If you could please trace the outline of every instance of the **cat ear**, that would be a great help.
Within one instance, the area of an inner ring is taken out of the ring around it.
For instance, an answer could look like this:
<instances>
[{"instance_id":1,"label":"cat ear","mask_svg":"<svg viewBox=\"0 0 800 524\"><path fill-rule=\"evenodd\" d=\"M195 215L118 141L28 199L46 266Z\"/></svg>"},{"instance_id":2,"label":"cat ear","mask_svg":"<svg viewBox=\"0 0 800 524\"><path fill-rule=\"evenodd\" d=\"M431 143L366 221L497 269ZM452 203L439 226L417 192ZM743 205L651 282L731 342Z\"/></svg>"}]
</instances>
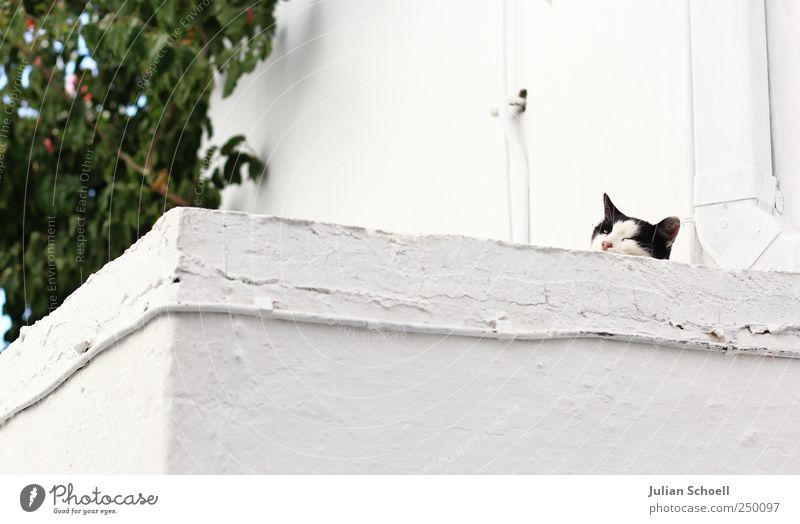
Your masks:
<instances>
[{"instance_id":1,"label":"cat ear","mask_svg":"<svg viewBox=\"0 0 800 524\"><path fill-rule=\"evenodd\" d=\"M626 216L622 213L615 207L610 198L605 192L603 196L604 203L605 217L613 222L617 216Z\"/></svg>"},{"instance_id":2,"label":"cat ear","mask_svg":"<svg viewBox=\"0 0 800 524\"><path fill-rule=\"evenodd\" d=\"M656 229L666 238L666 247L671 247L680 230L680 221L678 217L667 217L661 221L656 225Z\"/></svg>"}]
</instances>

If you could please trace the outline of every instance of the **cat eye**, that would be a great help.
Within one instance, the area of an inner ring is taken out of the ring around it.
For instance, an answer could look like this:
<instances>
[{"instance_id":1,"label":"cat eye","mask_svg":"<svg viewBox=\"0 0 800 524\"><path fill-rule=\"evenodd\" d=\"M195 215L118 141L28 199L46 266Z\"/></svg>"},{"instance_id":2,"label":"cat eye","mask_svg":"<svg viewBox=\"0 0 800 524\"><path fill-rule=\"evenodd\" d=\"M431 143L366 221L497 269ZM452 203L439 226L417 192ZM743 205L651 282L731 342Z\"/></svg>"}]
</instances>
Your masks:
<instances>
[{"instance_id":1,"label":"cat eye","mask_svg":"<svg viewBox=\"0 0 800 524\"><path fill-rule=\"evenodd\" d=\"M601 233L604 234L608 234L611 232L607 229L601 229Z\"/></svg>"}]
</instances>

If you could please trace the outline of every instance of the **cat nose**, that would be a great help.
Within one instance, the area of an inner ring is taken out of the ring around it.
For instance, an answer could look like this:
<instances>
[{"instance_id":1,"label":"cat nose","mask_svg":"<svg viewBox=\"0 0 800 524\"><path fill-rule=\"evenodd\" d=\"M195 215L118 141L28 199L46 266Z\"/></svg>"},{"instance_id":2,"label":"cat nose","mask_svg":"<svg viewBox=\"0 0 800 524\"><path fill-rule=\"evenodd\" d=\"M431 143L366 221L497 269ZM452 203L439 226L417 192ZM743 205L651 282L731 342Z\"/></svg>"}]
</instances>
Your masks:
<instances>
[{"instance_id":1,"label":"cat nose","mask_svg":"<svg viewBox=\"0 0 800 524\"><path fill-rule=\"evenodd\" d=\"M603 251L607 251L608 249L613 247L613 243L605 240L604 239L601 243L601 244Z\"/></svg>"}]
</instances>

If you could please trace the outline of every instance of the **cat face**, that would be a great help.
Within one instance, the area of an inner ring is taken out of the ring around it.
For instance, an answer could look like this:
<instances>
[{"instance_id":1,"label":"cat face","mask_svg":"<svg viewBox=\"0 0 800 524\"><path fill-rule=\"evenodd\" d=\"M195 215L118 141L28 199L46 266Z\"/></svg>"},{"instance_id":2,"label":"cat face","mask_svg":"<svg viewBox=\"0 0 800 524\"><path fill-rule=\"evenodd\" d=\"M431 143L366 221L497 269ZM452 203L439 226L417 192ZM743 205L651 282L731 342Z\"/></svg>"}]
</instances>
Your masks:
<instances>
[{"instance_id":1,"label":"cat face","mask_svg":"<svg viewBox=\"0 0 800 524\"><path fill-rule=\"evenodd\" d=\"M605 216L601 222L595 226L592 235L591 248L593 250L639 256L647 256L659 259L669 259L672 246L680 228L680 220L676 217L668 217L654 225L640 219L628 216L618 210L611 201L607 194L603 194Z\"/></svg>"}]
</instances>

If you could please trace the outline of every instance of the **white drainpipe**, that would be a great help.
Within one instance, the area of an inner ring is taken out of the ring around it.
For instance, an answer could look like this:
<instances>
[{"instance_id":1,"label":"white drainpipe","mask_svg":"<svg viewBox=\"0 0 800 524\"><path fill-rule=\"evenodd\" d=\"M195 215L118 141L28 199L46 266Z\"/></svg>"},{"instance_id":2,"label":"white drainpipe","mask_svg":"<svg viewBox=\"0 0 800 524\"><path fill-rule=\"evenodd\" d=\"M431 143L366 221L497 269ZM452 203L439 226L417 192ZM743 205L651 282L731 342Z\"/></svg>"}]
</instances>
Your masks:
<instances>
[{"instance_id":1,"label":"white drainpipe","mask_svg":"<svg viewBox=\"0 0 800 524\"><path fill-rule=\"evenodd\" d=\"M491 114L496 117L500 117L505 139L506 157L506 181L508 197L509 241L531 244L530 174L526 134L523 118L527 102L527 92L518 85L517 76L517 47L519 43L517 23L519 16L518 0L504 0L501 6L503 13L502 37L503 41L503 92L508 97L513 90L513 94L499 106L491 109Z\"/></svg>"},{"instance_id":2,"label":"white drainpipe","mask_svg":"<svg viewBox=\"0 0 800 524\"><path fill-rule=\"evenodd\" d=\"M780 217L781 200L772 170L766 28L764 0L690 0L690 13L695 153L694 210L697 235L704 255L720 267L799 271L800 267L800 234Z\"/></svg>"}]
</instances>

